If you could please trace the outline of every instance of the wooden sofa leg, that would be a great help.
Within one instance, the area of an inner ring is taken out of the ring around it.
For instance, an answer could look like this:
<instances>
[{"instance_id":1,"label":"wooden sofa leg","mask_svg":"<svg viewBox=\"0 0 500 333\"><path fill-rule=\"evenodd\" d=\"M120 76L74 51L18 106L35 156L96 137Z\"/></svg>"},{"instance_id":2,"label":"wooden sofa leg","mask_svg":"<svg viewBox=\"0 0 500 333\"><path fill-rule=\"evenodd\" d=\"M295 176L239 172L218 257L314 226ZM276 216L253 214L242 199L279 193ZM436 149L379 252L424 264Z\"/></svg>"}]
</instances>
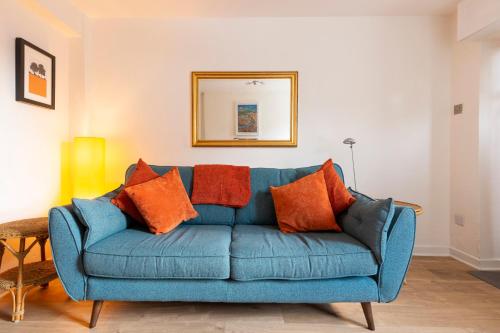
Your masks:
<instances>
[{"instance_id":1,"label":"wooden sofa leg","mask_svg":"<svg viewBox=\"0 0 500 333\"><path fill-rule=\"evenodd\" d=\"M89 328L93 328L95 327L101 310L103 303L103 301L97 300L96 299L93 303L91 319L90 318Z\"/></svg>"},{"instance_id":2,"label":"wooden sofa leg","mask_svg":"<svg viewBox=\"0 0 500 333\"><path fill-rule=\"evenodd\" d=\"M373 331L375 330L375 326L373 316L371 305L371 303L369 302L363 302L361 303L365 318L369 329Z\"/></svg>"}]
</instances>

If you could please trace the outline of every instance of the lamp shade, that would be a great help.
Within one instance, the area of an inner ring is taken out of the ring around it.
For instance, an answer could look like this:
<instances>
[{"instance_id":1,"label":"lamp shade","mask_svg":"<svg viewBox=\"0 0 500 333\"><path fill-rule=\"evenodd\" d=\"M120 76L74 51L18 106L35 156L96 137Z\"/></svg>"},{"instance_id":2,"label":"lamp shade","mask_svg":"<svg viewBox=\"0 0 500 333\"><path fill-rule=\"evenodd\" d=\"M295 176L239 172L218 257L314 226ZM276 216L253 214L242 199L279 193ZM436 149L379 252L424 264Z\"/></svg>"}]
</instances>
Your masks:
<instances>
[{"instance_id":1,"label":"lamp shade","mask_svg":"<svg viewBox=\"0 0 500 333\"><path fill-rule=\"evenodd\" d=\"M105 190L105 142L104 138L94 137L75 137L73 142L71 170L73 197L82 198L93 198L103 194Z\"/></svg>"}]
</instances>

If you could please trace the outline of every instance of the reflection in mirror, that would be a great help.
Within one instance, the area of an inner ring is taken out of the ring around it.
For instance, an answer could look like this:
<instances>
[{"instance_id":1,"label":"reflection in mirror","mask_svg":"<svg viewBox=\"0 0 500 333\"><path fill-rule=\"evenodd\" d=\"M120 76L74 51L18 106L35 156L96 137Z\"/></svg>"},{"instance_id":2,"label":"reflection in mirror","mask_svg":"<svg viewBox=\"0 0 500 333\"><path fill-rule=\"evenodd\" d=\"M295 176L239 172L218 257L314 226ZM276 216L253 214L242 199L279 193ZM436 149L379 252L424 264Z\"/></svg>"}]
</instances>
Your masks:
<instances>
[{"instance_id":1,"label":"reflection in mirror","mask_svg":"<svg viewBox=\"0 0 500 333\"><path fill-rule=\"evenodd\" d=\"M296 73L287 74L280 72L274 77L273 72L256 74L252 72L244 73L193 73L193 135L193 146L236 146L240 145L253 146L296 146Z\"/></svg>"},{"instance_id":2,"label":"reflection in mirror","mask_svg":"<svg viewBox=\"0 0 500 333\"><path fill-rule=\"evenodd\" d=\"M267 79L257 80L235 79L201 79L199 83L199 109L200 139L205 140L261 139L266 140L290 140L290 79Z\"/></svg>"}]
</instances>

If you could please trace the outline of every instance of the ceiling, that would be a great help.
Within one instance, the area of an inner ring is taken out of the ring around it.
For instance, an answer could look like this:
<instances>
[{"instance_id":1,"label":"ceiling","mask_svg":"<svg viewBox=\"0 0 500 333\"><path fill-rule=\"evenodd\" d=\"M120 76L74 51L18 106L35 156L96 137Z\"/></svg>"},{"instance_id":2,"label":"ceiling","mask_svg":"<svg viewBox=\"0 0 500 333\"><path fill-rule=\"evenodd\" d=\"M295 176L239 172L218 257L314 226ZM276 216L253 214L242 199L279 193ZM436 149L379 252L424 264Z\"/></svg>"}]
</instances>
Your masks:
<instances>
[{"instance_id":1,"label":"ceiling","mask_svg":"<svg viewBox=\"0 0 500 333\"><path fill-rule=\"evenodd\" d=\"M70 0L74 5L88 16L95 18L110 18L117 17L126 18L141 17L145 18L178 17L317 17L340 16L408 16L449 15L455 11L458 0Z\"/></svg>"}]
</instances>

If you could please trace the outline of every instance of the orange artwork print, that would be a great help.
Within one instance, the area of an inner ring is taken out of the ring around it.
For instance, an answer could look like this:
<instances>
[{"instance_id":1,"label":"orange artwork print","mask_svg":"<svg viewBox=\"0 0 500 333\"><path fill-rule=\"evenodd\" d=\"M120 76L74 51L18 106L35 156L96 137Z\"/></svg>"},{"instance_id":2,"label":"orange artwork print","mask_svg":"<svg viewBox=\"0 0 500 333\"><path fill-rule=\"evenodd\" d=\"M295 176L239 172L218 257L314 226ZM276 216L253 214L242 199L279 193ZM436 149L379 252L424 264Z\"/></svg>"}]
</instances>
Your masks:
<instances>
[{"instance_id":1,"label":"orange artwork print","mask_svg":"<svg viewBox=\"0 0 500 333\"><path fill-rule=\"evenodd\" d=\"M30 66L28 88L29 92L43 97L47 97L47 85L46 72L44 66L41 64L37 64L33 61Z\"/></svg>"}]
</instances>

